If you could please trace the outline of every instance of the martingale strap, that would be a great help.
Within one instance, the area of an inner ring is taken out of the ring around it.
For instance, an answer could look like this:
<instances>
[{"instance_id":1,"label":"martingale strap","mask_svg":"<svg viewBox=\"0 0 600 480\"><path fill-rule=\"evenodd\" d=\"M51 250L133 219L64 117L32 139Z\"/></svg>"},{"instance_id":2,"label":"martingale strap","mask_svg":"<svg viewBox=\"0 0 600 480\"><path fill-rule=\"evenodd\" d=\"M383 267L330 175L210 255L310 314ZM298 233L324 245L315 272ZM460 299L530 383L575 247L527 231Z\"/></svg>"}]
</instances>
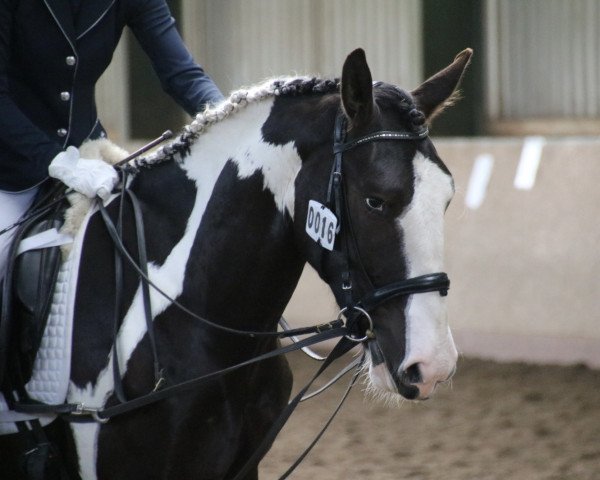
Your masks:
<instances>
[{"instance_id":1,"label":"martingale strap","mask_svg":"<svg viewBox=\"0 0 600 480\"><path fill-rule=\"evenodd\" d=\"M361 358L357 359L357 366L349 383L337 406L332 413L329 418L315 437L311 443L288 469L280 476L279 480L286 480L300 464L318 442L330 425L342 407L344 403L356 382L362 370L361 369L365 359L364 351ZM304 396L301 401L304 401L308 395Z\"/></svg>"},{"instance_id":2,"label":"martingale strap","mask_svg":"<svg viewBox=\"0 0 600 480\"><path fill-rule=\"evenodd\" d=\"M260 461L270 448L273 442L293 412L297 407L311 386L324 371L336 360L353 348L356 344L349 340L344 336L338 342L316 373L311 379L289 403L273 424L259 446L241 469L232 480L240 480L244 479L251 469L256 467ZM290 468L280 478L280 480L287 478L290 474L304 458L315 445L331 422L339 410L349 391L349 388L340 404L317 437ZM354 385L352 381L350 387Z\"/></svg>"}]
</instances>

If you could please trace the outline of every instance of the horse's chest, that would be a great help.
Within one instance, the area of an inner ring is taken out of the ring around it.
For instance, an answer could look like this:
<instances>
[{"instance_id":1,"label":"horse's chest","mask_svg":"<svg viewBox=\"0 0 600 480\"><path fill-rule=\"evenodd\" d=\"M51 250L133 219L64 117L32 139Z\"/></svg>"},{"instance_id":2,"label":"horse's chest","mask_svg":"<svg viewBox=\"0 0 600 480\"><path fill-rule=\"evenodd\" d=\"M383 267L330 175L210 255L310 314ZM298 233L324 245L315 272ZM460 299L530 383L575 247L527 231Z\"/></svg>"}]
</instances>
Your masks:
<instances>
[{"instance_id":1,"label":"horse's chest","mask_svg":"<svg viewBox=\"0 0 600 480\"><path fill-rule=\"evenodd\" d=\"M189 394L179 395L149 408L143 409L128 416L126 421L112 421L100 427L97 436L97 478L126 479L140 479L153 478L160 472L159 478L225 478L233 464L251 454L287 401L291 385L291 377L286 361L274 358L260 367L222 377ZM134 451L151 453L141 461L139 456L131 455ZM253 383L250 387L243 381L252 377Z\"/></svg>"}]
</instances>

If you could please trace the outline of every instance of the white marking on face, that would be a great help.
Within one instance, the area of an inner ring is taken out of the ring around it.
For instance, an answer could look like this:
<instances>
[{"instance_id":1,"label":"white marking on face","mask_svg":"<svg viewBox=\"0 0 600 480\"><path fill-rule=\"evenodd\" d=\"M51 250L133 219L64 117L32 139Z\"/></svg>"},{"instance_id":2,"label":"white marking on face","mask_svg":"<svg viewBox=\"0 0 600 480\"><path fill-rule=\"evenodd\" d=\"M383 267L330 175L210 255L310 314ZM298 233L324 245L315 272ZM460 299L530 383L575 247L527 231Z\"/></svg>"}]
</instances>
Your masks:
<instances>
[{"instance_id":1,"label":"white marking on face","mask_svg":"<svg viewBox=\"0 0 600 480\"><path fill-rule=\"evenodd\" d=\"M443 271L444 219L444 212L453 194L453 185L451 177L435 164L418 151L413 160L414 172L414 194L411 202L404 214L397 220L397 224L402 233L409 278ZM433 391L437 383L446 380L455 368L457 353L447 321L446 299L437 292L410 295L406 310L406 355L400 367L400 372L413 365L418 364L424 382L418 384L421 398L427 398Z\"/></svg>"},{"instance_id":2,"label":"white marking on face","mask_svg":"<svg viewBox=\"0 0 600 480\"><path fill-rule=\"evenodd\" d=\"M283 214L286 210L293 219L294 212L294 182L301 165L301 160L292 142L282 146L273 146L263 141L261 129L270 112L273 100L253 104L225 121L213 125L209 134L200 136L183 162L182 167L190 179L195 181L197 188L197 196L183 236L162 265L148 264L148 272L152 281L170 297L175 298L182 293L186 267L195 238L210 198L220 175L228 160L237 163L239 179L248 178L260 169L264 179L263 187L273 194L276 207ZM117 343L120 371L124 374L131 355L148 330L145 321L141 288L138 288L129 310L126 314L117 338ZM82 478L96 480L97 439L99 430L98 424L79 424L71 423L78 452ZM106 366L100 374L94 386L89 384L83 389L71 384L68 396L68 402L82 403L91 408L102 407L113 391L112 351ZM171 303L154 289L150 289L153 319L165 310Z\"/></svg>"}]
</instances>

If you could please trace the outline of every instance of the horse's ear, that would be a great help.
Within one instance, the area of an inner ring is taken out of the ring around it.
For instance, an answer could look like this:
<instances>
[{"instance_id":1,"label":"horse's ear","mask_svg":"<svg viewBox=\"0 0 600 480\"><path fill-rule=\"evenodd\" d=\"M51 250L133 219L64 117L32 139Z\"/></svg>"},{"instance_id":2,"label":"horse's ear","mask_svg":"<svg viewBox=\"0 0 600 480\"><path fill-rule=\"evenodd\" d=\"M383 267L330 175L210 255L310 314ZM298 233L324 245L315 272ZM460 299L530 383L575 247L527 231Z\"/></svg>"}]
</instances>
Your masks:
<instances>
[{"instance_id":1,"label":"horse's ear","mask_svg":"<svg viewBox=\"0 0 600 480\"><path fill-rule=\"evenodd\" d=\"M373 95L372 78L370 70L367 64L365 53L363 49L359 48L350 53L346 59L343 66L341 85L341 95L343 108L352 126L355 126L367 123L371 118L373 111Z\"/></svg>"},{"instance_id":2,"label":"horse's ear","mask_svg":"<svg viewBox=\"0 0 600 480\"><path fill-rule=\"evenodd\" d=\"M411 93L419 109L424 113L428 120L430 120L447 106L452 104L455 96L454 94L466 68L470 61L473 51L472 49L468 48L456 55L453 63L431 77L422 84Z\"/></svg>"}]
</instances>

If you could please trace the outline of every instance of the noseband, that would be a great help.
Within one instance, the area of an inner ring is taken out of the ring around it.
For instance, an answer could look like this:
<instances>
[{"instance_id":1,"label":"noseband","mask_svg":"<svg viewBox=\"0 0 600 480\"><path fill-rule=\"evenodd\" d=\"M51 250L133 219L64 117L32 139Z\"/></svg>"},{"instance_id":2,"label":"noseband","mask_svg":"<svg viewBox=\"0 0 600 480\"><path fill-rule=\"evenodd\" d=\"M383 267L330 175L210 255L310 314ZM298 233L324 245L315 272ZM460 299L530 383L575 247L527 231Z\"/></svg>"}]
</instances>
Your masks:
<instances>
[{"instance_id":1,"label":"noseband","mask_svg":"<svg viewBox=\"0 0 600 480\"><path fill-rule=\"evenodd\" d=\"M343 153L366 143L385 141L405 141L422 140L428 136L428 129L424 124L418 125L411 131L393 131L383 130L377 131L346 142L346 130L347 124L345 114L340 110L336 116L333 148L334 158L327 191L327 206L335 215L338 220L336 233L340 233L339 250L343 259L344 267L341 276L341 289L344 294L342 312L355 312L358 317L363 316L368 320L369 326L361 331L358 328L358 322L354 322L352 338L357 341L363 341L373 337L373 326L369 313L382 304L395 297L437 291L443 296L447 295L450 284L449 276L443 272L427 274L387 284L378 288L374 287L362 263L345 195L342 171ZM371 287L371 291L363 296L357 302L354 298L350 261L350 248L354 250L360 273Z\"/></svg>"}]
</instances>

